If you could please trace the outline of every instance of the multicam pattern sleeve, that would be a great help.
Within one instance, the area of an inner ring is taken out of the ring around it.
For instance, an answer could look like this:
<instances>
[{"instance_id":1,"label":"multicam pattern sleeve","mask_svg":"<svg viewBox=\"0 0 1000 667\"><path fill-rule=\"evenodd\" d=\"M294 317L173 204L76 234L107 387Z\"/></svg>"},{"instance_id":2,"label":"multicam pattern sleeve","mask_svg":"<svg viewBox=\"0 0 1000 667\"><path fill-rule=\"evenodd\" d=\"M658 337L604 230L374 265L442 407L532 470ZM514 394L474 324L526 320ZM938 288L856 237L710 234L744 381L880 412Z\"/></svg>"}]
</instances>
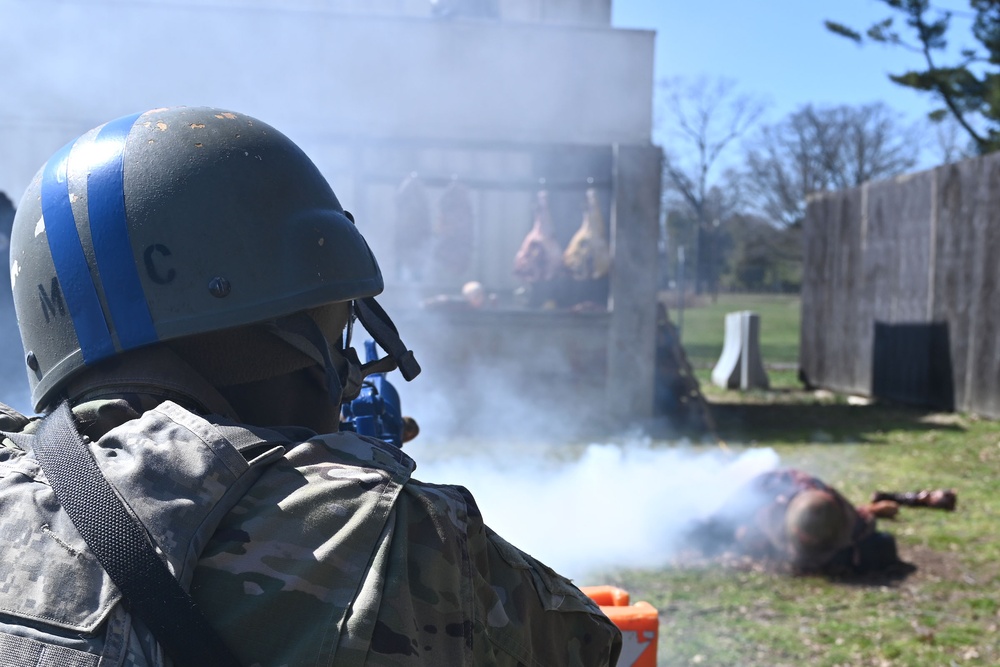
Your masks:
<instances>
[{"instance_id":1,"label":"multicam pattern sleeve","mask_svg":"<svg viewBox=\"0 0 1000 667\"><path fill-rule=\"evenodd\" d=\"M426 484L409 479L415 464L402 452L386 444L349 434L334 434L290 447L282 459L270 467L222 522L202 555L192 583L192 593L247 665L614 665L620 648L620 633L574 585L487 529L472 496L462 487Z\"/></svg>"},{"instance_id":2,"label":"multicam pattern sleeve","mask_svg":"<svg viewBox=\"0 0 1000 667\"><path fill-rule=\"evenodd\" d=\"M393 515L393 539L386 547L386 563L382 601L363 665L614 665L620 649L620 633L592 602L569 581L511 545L486 527L473 499L465 488L412 482L404 488Z\"/></svg>"}]
</instances>

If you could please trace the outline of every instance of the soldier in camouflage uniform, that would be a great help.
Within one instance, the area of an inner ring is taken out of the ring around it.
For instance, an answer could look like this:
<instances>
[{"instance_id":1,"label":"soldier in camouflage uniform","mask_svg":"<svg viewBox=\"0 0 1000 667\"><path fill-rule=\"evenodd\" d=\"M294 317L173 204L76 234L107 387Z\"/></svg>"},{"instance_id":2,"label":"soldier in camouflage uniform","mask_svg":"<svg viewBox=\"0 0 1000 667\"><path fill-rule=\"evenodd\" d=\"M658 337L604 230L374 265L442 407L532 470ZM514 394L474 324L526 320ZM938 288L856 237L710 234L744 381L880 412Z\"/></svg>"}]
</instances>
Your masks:
<instances>
[{"instance_id":1,"label":"soldier in camouflage uniform","mask_svg":"<svg viewBox=\"0 0 1000 667\"><path fill-rule=\"evenodd\" d=\"M368 246L314 165L294 144L271 127L245 115L209 108L158 109L111 122L80 137L44 164L22 200L12 234L11 277L35 410L48 413L67 400L86 447L104 476L240 665L609 665L617 662L621 633L573 584L486 527L472 496L463 487L422 483L411 477L416 464L398 447L338 429L341 402L357 395L363 375L398 365L409 377L420 371L371 297L382 290L382 277ZM8 408L0 411L0 583L0 653L6 666L174 665L98 562L50 488L33 450L50 416L29 419ZM382 331L392 361L361 367L344 333L356 313Z\"/></svg>"}]
</instances>

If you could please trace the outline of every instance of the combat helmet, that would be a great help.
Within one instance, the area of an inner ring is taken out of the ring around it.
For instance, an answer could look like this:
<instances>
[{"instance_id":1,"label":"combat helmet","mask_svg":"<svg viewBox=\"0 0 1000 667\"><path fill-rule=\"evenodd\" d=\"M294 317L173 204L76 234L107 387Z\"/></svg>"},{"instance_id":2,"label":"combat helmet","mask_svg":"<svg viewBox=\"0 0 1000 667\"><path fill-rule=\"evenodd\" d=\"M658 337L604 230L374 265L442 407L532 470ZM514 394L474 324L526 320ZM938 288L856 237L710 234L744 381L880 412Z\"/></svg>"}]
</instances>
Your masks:
<instances>
[{"instance_id":1,"label":"combat helmet","mask_svg":"<svg viewBox=\"0 0 1000 667\"><path fill-rule=\"evenodd\" d=\"M179 107L153 110L120 118L93 129L66 145L41 167L22 198L14 220L10 248L10 276L34 408L39 412L57 403L63 386L82 370L124 352L158 342L281 318L328 303L351 302L363 323L410 380L419 370L385 314L371 298L384 288L380 268L363 237L316 166L295 143L269 125L244 114L208 107Z\"/></svg>"}]
</instances>

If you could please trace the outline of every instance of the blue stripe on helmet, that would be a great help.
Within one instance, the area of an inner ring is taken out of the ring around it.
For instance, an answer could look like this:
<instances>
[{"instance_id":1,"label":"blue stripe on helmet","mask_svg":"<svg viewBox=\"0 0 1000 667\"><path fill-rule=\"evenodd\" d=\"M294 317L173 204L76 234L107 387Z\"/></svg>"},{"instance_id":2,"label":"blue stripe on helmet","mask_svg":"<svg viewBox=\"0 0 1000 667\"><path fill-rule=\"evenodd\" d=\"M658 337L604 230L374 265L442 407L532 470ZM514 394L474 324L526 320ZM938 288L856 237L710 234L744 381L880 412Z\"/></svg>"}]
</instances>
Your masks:
<instances>
[{"instance_id":1,"label":"blue stripe on helmet","mask_svg":"<svg viewBox=\"0 0 1000 667\"><path fill-rule=\"evenodd\" d=\"M126 139L139 113L109 122L98 132L93 149L102 157L93 167L88 177L87 194L90 226L95 257L111 319L121 347L126 350L154 342L158 339L135 262L126 219L124 191L124 152Z\"/></svg>"},{"instance_id":2,"label":"blue stripe on helmet","mask_svg":"<svg viewBox=\"0 0 1000 667\"><path fill-rule=\"evenodd\" d=\"M115 353L114 346L80 240L70 202L67 173L67 161L74 143L70 142L46 163L43 171L41 187L41 200L46 236L60 286L71 316L85 364L94 363Z\"/></svg>"}]
</instances>

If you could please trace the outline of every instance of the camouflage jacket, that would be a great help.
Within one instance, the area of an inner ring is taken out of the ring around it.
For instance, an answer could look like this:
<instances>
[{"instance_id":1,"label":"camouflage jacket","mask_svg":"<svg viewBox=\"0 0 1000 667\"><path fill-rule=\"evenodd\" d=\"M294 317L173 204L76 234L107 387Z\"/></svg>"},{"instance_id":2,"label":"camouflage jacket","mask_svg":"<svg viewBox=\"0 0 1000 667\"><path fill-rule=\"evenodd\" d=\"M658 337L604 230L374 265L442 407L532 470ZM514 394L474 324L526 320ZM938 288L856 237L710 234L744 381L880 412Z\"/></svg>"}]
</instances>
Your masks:
<instances>
[{"instance_id":1,"label":"camouflage jacket","mask_svg":"<svg viewBox=\"0 0 1000 667\"><path fill-rule=\"evenodd\" d=\"M472 496L462 487L429 484L410 479L415 463L398 448L347 432L299 439L196 415L169 400L139 416L123 401L95 401L73 408L102 472L146 528L174 574L190 592L242 664L249 666L360 665L607 665L617 662L621 633L574 585L486 528ZM57 503L29 448L37 423L0 410L0 431L24 433L3 441L0 454L0 653L10 665L169 665L148 632L120 605L120 596ZM247 460L233 445L253 454Z\"/></svg>"}]
</instances>

